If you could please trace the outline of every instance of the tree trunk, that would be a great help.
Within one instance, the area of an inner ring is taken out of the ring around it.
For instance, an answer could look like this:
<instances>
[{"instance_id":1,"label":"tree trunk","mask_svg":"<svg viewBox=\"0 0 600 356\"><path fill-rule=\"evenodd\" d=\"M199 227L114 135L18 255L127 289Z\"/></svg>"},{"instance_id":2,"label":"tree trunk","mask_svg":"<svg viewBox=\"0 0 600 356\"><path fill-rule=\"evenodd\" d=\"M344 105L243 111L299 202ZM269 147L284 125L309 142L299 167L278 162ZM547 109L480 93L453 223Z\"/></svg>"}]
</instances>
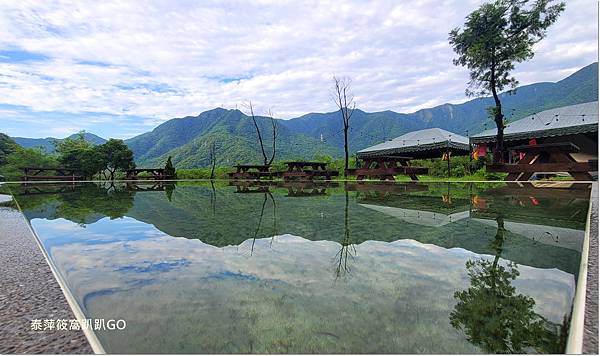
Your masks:
<instances>
[{"instance_id":1,"label":"tree trunk","mask_svg":"<svg viewBox=\"0 0 600 356\"><path fill-rule=\"evenodd\" d=\"M344 172L344 176L346 176L346 173L349 168L349 156L348 137L348 128L349 128L347 124L344 124L344 147L345 155Z\"/></svg>"},{"instance_id":2,"label":"tree trunk","mask_svg":"<svg viewBox=\"0 0 600 356\"><path fill-rule=\"evenodd\" d=\"M494 117L494 121L496 124L497 129L496 142L495 148L493 154L493 159L494 163L504 163L504 121L504 117L502 111L502 105L496 89L495 66L492 64L490 80L490 85L493 96L495 102Z\"/></svg>"}]
</instances>

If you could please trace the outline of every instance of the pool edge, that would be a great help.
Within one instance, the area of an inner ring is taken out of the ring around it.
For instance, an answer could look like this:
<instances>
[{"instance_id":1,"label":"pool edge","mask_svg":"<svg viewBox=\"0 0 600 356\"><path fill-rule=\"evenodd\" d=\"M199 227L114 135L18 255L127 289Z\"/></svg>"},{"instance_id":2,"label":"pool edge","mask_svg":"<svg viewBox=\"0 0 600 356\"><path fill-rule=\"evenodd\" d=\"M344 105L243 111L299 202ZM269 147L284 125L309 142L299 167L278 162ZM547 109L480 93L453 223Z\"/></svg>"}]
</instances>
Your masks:
<instances>
[{"instance_id":1,"label":"pool edge","mask_svg":"<svg viewBox=\"0 0 600 356\"><path fill-rule=\"evenodd\" d=\"M597 216L598 204L597 205L598 189L598 183L594 182L590 194L590 199L587 217L579 273L576 291L574 298L572 315L565 353L570 354L582 354L585 342L587 341L585 337L585 330L586 310L588 306L586 303L588 292L587 288L589 255L590 251L590 239L593 238L597 239L597 230L592 235L592 216ZM596 214L591 213L595 208Z\"/></svg>"},{"instance_id":2,"label":"pool edge","mask_svg":"<svg viewBox=\"0 0 600 356\"><path fill-rule=\"evenodd\" d=\"M61 290L66 301L77 320L81 320L86 319L85 315L79 306L74 297L65 285L64 281L58 272L54 264L52 263L42 245L40 240L23 213L18 201L12 196L13 200L20 214L22 220L23 220L32 236L38 248L42 254L50 270ZM87 328L82 326L81 330L84 334L90 346L95 354L106 354L106 352L93 331Z\"/></svg>"}]
</instances>

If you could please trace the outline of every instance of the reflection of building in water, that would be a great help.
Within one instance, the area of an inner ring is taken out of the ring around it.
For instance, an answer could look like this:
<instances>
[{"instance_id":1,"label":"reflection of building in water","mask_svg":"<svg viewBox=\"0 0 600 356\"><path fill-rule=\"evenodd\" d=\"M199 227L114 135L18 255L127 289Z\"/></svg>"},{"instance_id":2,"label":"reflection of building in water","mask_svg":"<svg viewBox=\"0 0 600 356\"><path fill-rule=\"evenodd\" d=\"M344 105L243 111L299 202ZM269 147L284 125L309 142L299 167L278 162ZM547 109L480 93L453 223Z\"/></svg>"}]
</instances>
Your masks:
<instances>
[{"instance_id":1,"label":"reflection of building in water","mask_svg":"<svg viewBox=\"0 0 600 356\"><path fill-rule=\"evenodd\" d=\"M449 184L441 195L419 194L419 192L427 192L427 185L417 184L399 185L395 190L382 190L375 191L361 192L358 201L360 206L394 217L409 223L425 226L438 227L462 220L469 217L469 201L467 198L453 197ZM383 191L387 194L377 194Z\"/></svg>"},{"instance_id":2,"label":"reflection of building in water","mask_svg":"<svg viewBox=\"0 0 600 356\"><path fill-rule=\"evenodd\" d=\"M528 238L536 242L554 246L557 246L581 252L584 235L584 231L568 228L544 225L522 223L505 220L504 227L505 230ZM491 219L483 219L473 218L472 220L477 221L483 224L491 226L496 226L496 221Z\"/></svg>"},{"instance_id":3,"label":"reflection of building in water","mask_svg":"<svg viewBox=\"0 0 600 356\"><path fill-rule=\"evenodd\" d=\"M472 197L472 207L470 215L473 220L489 226L495 226L496 215L504 218L506 230L543 244L555 246L581 252L590 193L588 184L580 184L574 187L572 183L550 183L548 184L527 184L523 185L511 184L504 185L498 188L489 189Z\"/></svg>"},{"instance_id":4,"label":"reflection of building in water","mask_svg":"<svg viewBox=\"0 0 600 356\"><path fill-rule=\"evenodd\" d=\"M408 209L385 206L365 204L359 204L360 206L377 211L410 223L427 226L443 226L469 217L469 210L462 211L450 214L446 214L438 212L421 210Z\"/></svg>"}]
</instances>

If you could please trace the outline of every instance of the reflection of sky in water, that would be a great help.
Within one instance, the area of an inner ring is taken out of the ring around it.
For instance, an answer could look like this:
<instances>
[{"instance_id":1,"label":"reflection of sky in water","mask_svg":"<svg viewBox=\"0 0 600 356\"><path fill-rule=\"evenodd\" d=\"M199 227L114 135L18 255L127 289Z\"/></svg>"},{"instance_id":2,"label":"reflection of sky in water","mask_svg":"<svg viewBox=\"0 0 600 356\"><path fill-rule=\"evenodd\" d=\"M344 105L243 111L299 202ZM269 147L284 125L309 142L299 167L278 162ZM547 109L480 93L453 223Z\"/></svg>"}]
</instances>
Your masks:
<instances>
[{"instance_id":1,"label":"reflection of sky in water","mask_svg":"<svg viewBox=\"0 0 600 356\"><path fill-rule=\"evenodd\" d=\"M297 236L287 235L245 241L237 246L214 247L201 241L169 236L149 224L127 217L112 220L105 218L84 226L60 218L54 220L32 219L32 225L74 294L88 316L102 318L124 318L129 323L125 332L98 334L108 352L380 352L471 353L480 351L465 340L464 335L449 325L448 316L455 303L454 292L470 287L464 263L482 256L461 248L445 248L408 239L389 242L367 240L355 246L356 254L349 257L347 273L336 279L335 270L342 245L333 241L311 241ZM574 290L574 275L555 269L545 269L519 265L520 275L513 284L519 292L534 298L536 312L556 323L561 323L564 314L568 313Z\"/></svg>"}]
</instances>

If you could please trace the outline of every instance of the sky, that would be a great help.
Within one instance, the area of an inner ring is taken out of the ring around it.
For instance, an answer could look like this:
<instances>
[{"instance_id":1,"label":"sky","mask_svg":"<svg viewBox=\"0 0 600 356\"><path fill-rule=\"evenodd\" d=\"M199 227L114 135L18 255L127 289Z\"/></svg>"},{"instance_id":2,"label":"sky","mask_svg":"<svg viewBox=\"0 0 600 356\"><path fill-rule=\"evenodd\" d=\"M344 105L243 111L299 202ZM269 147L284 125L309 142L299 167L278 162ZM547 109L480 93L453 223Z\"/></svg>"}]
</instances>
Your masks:
<instances>
[{"instance_id":1,"label":"sky","mask_svg":"<svg viewBox=\"0 0 600 356\"><path fill-rule=\"evenodd\" d=\"M288 119L312 112L328 112L337 110L330 96L333 75L351 78L357 107L368 112L388 110L405 113L446 103L459 103L468 100L464 93L468 77L467 69L453 65L454 54L448 42L448 31L463 24L467 15L484 2L479 0L325 1L174 1L54 1L0 0L0 131L13 136L62 138L80 130L96 133L102 137L127 138L149 131L162 122L176 117L193 116L216 107L244 109L243 104L251 99L259 115L270 109L277 118ZM546 38L535 46L535 58L517 66L514 73L521 85L544 81L557 81L598 59L598 6L596 0L568 0L566 10L549 30Z\"/></svg>"}]
</instances>

